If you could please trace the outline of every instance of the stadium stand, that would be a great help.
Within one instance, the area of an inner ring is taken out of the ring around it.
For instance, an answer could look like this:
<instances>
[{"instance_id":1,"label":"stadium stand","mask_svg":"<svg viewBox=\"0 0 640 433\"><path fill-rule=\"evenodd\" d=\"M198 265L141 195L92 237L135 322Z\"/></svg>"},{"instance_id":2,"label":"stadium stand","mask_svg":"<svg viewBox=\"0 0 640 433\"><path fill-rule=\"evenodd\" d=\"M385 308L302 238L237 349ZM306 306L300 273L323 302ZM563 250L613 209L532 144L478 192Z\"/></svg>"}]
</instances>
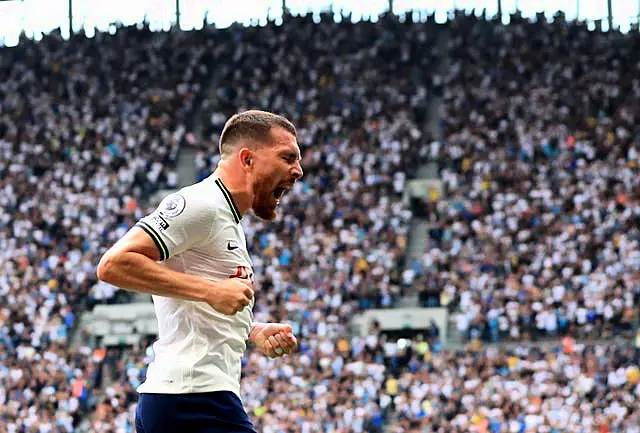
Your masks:
<instances>
[{"instance_id":1,"label":"stadium stand","mask_svg":"<svg viewBox=\"0 0 640 433\"><path fill-rule=\"evenodd\" d=\"M430 156L438 161L444 186L443 199L425 205L421 210L431 223L430 237L422 262L421 277L444 289L440 300L457 316L457 329L472 341L464 353L448 351L431 355L423 372L418 362L393 382L399 418L390 431L499 432L639 431L638 394L638 349L601 345L576 345L573 337L611 338L622 333L630 333L639 316L640 227L638 102L640 97L637 75L639 35L591 32L584 25L566 24L559 15L552 25L541 19L533 22L513 16L509 26L476 18L460 16L449 27L448 74L444 94L443 142L431 145ZM504 351L483 349L480 341L529 340L564 335L563 346Z\"/></svg>"},{"instance_id":2,"label":"stadium stand","mask_svg":"<svg viewBox=\"0 0 640 433\"><path fill-rule=\"evenodd\" d=\"M639 316L640 236L640 170L638 52L640 41L637 34L589 32L585 25L565 25L559 16L554 24L514 19L508 27L470 17L456 20L450 28L448 76L445 88L444 144L430 148L431 156L439 161L444 188L444 199L429 205L428 216L433 223L423 261L423 278L444 289L443 298L451 311L458 311L457 329L469 338L480 338L490 341L532 339L569 333L605 337L630 330Z\"/></svg>"},{"instance_id":3,"label":"stadium stand","mask_svg":"<svg viewBox=\"0 0 640 433\"><path fill-rule=\"evenodd\" d=\"M436 354L428 352L414 359L410 371L387 381L386 391L390 390L399 419L388 430L392 432L550 432L639 432L640 427L637 403L640 385L637 349L602 345L579 345L568 337L561 347L519 347L509 352L493 348L458 352L446 350Z\"/></svg>"},{"instance_id":4,"label":"stadium stand","mask_svg":"<svg viewBox=\"0 0 640 433\"><path fill-rule=\"evenodd\" d=\"M102 250L123 234L142 214L137 202L159 187L176 181L172 166L185 135L189 116L193 112L195 96L207 82L213 57L205 41L185 33L156 33L134 27L121 29L116 35L99 34L91 40L79 35L66 42L53 33L38 43L25 40L17 48L0 51L0 202L0 419L0 432L66 432L94 407L92 388L100 389L101 360L87 344L68 350L69 335L83 306L104 300L126 299L128 294L95 283L95 266Z\"/></svg>"},{"instance_id":5,"label":"stadium stand","mask_svg":"<svg viewBox=\"0 0 640 433\"><path fill-rule=\"evenodd\" d=\"M100 303L127 302L130 296L94 279L98 255L147 210L142 201L155 189L176 186L174 163L200 109L206 122L204 143L195 162L201 178L216 164L215 141L227 116L244 108L262 108L286 114L298 125L306 177L284 198L283 214L275 224L244 221L259 281L255 319L290 321L301 342L299 353L274 362L249 350L243 368L243 398L258 430L265 433L361 432L640 432L640 332L634 348L605 344L580 344L575 338L630 332L638 313L640 289L638 135L640 85L633 79L639 35L597 34L577 25L519 22L507 25L460 16L443 29L431 22L336 23L326 17L318 24L309 17L287 17L281 26L161 33L134 28L122 28L115 34L61 41L56 34L0 52L0 356L0 433L132 432L136 393L153 353L147 338L129 348L105 347L77 326L79 312ZM364 336L350 334L349 321L361 309L396 306L400 296L434 286L443 288L440 303L459 317L460 329L472 342L460 351L448 347L434 324L412 340L390 338L374 324ZM430 239L418 272L406 274L405 252L411 211L402 203L402 192L426 156L440 164L444 197L419 209L431 223ZM485 346L481 341L554 334L566 336L558 346L499 348ZM444 98L443 138L424 133L429 98L442 90ZM431 78L442 57L436 41L444 30L449 38L449 73L443 89Z\"/></svg>"}]
</instances>

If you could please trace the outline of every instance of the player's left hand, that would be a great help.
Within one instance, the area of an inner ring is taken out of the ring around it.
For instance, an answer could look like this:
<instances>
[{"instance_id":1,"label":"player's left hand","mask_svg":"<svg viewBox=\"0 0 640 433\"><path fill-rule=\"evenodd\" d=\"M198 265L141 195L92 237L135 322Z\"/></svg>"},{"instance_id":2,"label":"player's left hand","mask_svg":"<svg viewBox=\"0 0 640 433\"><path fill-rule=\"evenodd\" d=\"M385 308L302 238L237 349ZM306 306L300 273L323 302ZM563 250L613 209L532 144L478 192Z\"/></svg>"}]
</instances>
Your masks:
<instances>
[{"instance_id":1,"label":"player's left hand","mask_svg":"<svg viewBox=\"0 0 640 433\"><path fill-rule=\"evenodd\" d=\"M249 337L249 341L261 349L264 354L272 358L275 358L286 354L290 354L297 345L297 341L293 333L292 327L288 324L272 323L257 323L254 327Z\"/></svg>"}]
</instances>

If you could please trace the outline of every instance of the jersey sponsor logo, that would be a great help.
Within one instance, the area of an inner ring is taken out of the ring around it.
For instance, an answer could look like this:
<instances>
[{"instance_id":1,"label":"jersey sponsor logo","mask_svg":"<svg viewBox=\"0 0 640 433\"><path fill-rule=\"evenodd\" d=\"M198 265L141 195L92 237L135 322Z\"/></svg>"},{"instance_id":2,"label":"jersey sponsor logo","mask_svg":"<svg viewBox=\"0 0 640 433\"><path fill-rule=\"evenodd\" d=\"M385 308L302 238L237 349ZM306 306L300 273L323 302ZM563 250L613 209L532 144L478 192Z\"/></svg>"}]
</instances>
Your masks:
<instances>
[{"instance_id":1,"label":"jersey sponsor logo","mask_svg":"<svg viewBox=\"0 0 640 433\"><path fill-rule=\"evenodd\" d=\"M168 196L164 203L160 212L161 215L168 218L174 218L181 214L184 210L186 206L186 202L183 196L179 194L174 194L169 196Z\"/></svg>"},{"instance_id":2,"label":"jersey sponsor logo","mask_svg":"<svg viewBox=\"0 0 640 433\"><path fill-rule=\"evenodd\" d=\"M151 219L155 222L157 226L159 231L164 231L170 227L169 223L160 215L159 214L157 215L153 215Z\"/></svg>"},{"instance_id":3,"label":"jersey sponsor logo","mask_svg":"<svg viewBox=\"0 0 640 433\"><path fill-rule=\"evenodd\" d=\"M235 275L230 275L229 278L233 278L250 279L253 283L253 279L254 275L247 267L243 266L237 266Z\"/></svg>"},{"instance_id":4,"label":"jersey sponsor logo","mask_svg":"<svg viewBox=\"0 0 640 433\"><path fill-rule=\"evenodd\" d=\"M228 251L232 251L239 248L240 247L234 244L233 245L231 241L227 241L227 249Z\"/></svg>"}]
</instances>

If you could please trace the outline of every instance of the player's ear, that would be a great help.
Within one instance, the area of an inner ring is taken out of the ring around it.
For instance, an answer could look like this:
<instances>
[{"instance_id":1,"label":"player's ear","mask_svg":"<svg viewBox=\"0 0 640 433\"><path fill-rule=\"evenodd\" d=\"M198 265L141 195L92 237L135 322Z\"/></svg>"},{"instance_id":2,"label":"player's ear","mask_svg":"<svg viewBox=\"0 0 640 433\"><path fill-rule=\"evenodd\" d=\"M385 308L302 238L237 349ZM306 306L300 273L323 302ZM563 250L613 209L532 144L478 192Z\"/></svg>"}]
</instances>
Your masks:
<instances>
[{"instance_id":1,"label":"player's ear","mask_svg":"<svg viewBox=\"0 0 640 433\"><path fill-rule=\"evenodd\" d=\"M242 148L239 152L238 157L240 163L244 170L249 170L253 167L254 161L254 155L252 151L250 149L246 148Z\"/></svg>"}]
</instances>

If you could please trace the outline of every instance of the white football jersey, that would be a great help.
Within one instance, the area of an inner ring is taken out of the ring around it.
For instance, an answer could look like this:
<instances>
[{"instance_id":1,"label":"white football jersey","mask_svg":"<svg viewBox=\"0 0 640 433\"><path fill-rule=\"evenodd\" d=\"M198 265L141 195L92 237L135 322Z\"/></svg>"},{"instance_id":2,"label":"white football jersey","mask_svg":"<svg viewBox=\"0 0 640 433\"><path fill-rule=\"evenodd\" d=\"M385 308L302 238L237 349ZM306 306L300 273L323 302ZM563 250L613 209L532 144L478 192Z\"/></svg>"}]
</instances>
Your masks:
<instances>
[{"instance_id":1,"label":"white football jersey","mask_svg":"<svg viewBox=\"0 0 640 433\"><path fill-rule=\"evenodd\" d=\"M152 296L158 324L158 339L153 346L155 357L148 369L146 381L137 388L140 393L189 393L227 390L239 394L241 370L241 362L252 326L254 302L233 316L228 316L218 312L206 303L182 300L159 296ZM141 219L136 225L149 234L160 251L163 264L171 269L215 281L219 281L234 277L253 278L252 263L247 250L244 232L240 222L241 217L231 195L220 179L211 177L165 197L153 213Z\"/></svg>"}]
</instances>

